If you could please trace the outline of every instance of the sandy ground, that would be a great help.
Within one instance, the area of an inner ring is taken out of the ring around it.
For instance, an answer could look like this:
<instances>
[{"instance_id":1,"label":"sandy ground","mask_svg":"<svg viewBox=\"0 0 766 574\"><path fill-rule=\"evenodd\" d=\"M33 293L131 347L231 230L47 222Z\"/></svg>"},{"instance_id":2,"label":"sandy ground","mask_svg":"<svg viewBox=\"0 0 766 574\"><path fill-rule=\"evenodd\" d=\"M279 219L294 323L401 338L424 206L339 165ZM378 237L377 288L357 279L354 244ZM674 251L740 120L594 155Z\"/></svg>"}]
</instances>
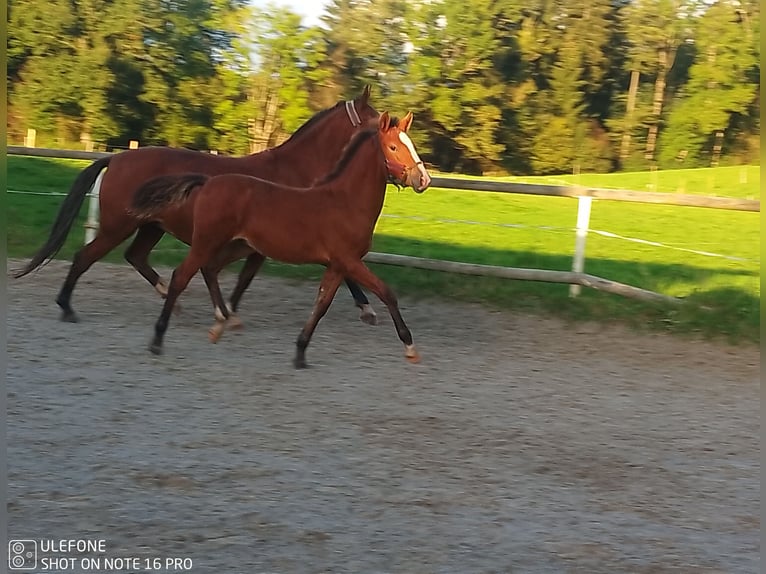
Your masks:
<instances>
[{"instance_id":1,"label":"sandy ground","mask_svg":"<svg viewBox=\"0 0 766 574\"><path fill-rule=\"evenodd\" d=\"M60 323L54 300L68 265L56 261L35 275L9 282L8 341L9 536L13 539L106 539L106 552L89 557L188 558L195 573L291 573L690 572L754 573L760 571L759 351L591 325L580 325L440 301L413 301L402 295L402 311L422 355L422 364L408 364L387 314L376 328L361 323L347 293L341 292L318 329L306 356L313 368L297 372L291 365L295 339L313 303L315 285L260 277L246 295L241 315L247 326L211 346L205 335L212 316L204 285L197 277L182 299L183 313L172 318L163 356L155 357L146 350L162 302L131 268L99 264L82 278L73 302L81 323ZM225 277L226 293L234 279Z\"/></svg>"}]
</instances>

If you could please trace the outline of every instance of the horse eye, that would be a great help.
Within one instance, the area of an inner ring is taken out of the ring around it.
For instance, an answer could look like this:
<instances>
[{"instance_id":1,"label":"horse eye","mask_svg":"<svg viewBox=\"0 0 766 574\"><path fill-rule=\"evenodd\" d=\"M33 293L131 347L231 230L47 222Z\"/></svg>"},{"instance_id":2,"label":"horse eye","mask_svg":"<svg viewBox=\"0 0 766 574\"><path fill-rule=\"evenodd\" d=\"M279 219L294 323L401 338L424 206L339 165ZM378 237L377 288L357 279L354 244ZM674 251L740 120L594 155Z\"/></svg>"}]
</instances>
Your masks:
<instances>
[{"instance_id":1,"label":"horse eye","mask_svg":"<svg viewBox=\"0 0 766 574\"><path fill-rule=\"evenodd\" d=\"M390 145L389 148L391 151L396 151L396 149L397 149L395 145Z\"/></svg>"}]
</instances>

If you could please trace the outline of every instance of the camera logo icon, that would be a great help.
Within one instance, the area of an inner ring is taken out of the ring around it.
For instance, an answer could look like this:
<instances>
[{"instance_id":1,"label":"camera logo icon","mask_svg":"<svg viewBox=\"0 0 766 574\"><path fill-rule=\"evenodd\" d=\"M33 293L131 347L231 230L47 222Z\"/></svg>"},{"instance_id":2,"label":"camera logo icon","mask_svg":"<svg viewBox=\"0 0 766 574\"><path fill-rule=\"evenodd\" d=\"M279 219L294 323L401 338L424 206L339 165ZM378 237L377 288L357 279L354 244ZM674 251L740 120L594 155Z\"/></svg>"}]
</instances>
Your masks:
<instances>
[{"instance_id":1,"label":"camera logo icon","mask_svg":"<svg viewBox=\"0 0 766 574\"><path fill-rule=\"evenodd\" d=\"M12 570L34 570L37 566L37 543L33 540L11 540L9 543L9 568Z\"/></svg>"}]
</instances>

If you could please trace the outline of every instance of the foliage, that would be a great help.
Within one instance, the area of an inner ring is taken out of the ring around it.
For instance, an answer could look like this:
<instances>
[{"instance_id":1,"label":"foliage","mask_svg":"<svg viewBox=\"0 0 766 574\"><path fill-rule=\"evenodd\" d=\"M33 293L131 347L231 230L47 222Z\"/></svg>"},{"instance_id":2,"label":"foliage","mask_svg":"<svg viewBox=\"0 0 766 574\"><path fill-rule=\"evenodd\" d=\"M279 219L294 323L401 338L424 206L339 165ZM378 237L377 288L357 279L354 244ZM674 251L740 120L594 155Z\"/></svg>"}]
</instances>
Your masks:
<instances>
[{"instance_id":1,"label":"foliage","mask_svg":"<svg viewBox=\"0 0 766 574\"><path fill-rule=\"evenodd\" d=\"M128 140L218 150L225 153L245 154L278 144L317 110L358 94L366 83L373 86L373 105L400 114L412 109L417 120L412 135L424 158L444 171L475 173L564 173L639 168L741 163L759 157L760 3L748 0L330 0L321 27L306 27L295 12L272 4L260 9L243 0L10 0L8 45L9 133L16 144L27 127L37 128L42 140L93 140L105 145L125 147Z\"/></svg>"},{"instance_id":2,"label":"foliage","mask_svg":"<svg viewBox=\"0 0 766 574\"><path fill-rule=\"evenodd\" d=\"M680 156L686 158L687 165L696 166L710 162L710 158L715 152L715 146L722 144L725 132L731 129L739 116L746 115L757 94L757 84L747 81L754 75L758 65L751 22L758 14L748 14L740 3L735 4L720 2L710 7L699 19L696 37L697 56L689 71L689 78L676 105L669 116L668 127L661 156L665 165L672 165L673 160Z\"/></svg>"}]
</instances>

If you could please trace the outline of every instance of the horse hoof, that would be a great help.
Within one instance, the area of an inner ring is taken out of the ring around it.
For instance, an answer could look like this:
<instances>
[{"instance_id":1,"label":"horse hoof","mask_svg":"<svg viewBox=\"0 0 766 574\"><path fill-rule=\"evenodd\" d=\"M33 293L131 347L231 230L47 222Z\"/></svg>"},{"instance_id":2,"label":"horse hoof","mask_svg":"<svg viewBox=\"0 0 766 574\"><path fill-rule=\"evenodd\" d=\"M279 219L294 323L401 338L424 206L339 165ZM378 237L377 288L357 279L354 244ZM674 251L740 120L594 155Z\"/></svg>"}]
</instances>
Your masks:
<instances>
[{"instance_id":1,"label":"horse hoof","mask_svg":"<svg viewBox=\"0 0 766 574\"><path fill-rule=\"evenodd\" d=\"M217 325L210 328L208 332L208 337L210 342L214 344L218 342L223 332L223 329Z\"/></svg>"},{"instance_id":2,"label":"horse hoof","mask_svg":"<svg viewBox=\"0 0 766 574\"><path fill-rule=\"evenodd\" d=\"M68 311L70 312L63 312L61 316L61 321L64 322L77 323L79 322L79 318L77 316L73 311Z\"/></svg>"},{"instance_id":3,"label":"horse hoof","mask_svg":"<svg viewBox=\"0 0 766 574\"><path fill-rule=\"evenodd\" d=\"M364 313L364 312L360 314L360 319L363 323L374 326L378 324L377 316L374 312L370 313Z\"/></svg>"},{"instance_id":4,"label":"horse hoof","mask_svg":"<svg viewBox=\"0 0 766 574\"><path fill-rule=\"evenodd\" d=\"M234 315L230 315L226 322L226 328L233 330L240 330L244 328L244 324L238 316Z\"/></svg>"},{"instance_id":5,"label":"horse hoof","mask_svg":"<svg viewBox=\"0 0 766 574\"><path fill-rule=\"evenodd\" d=\"M415 364L420 362L420 355L416 350L414 346L407 346L405 350L405 356L407 360L411 363Z\"/></svg>"},{"instance_id":6,"label":"horse hoof","mask_svg":"<svg viewBox=\"0 0 766 574\"><path fill-rule=\"evenodd\" d=\"M296 369L304 369L308 368L308 364L306 363L305 359L300 359L296 358L293 362Z\"/></svg>"},{"instance_id":7,"label":"horse hoof","mask_svg":"<svg viewBox=\"0 0 766 574\"><path fill-rule=\"evenodd\" d=\"M371 325L377 325L377 316L372 306L368 303L357 303L357 307L360 309L360 313L359 317L362 322Z\"/></svg>"},{"instance_id":8,"label":"horse hoof","mask_svg":"<svg viewBox=\"0 0 766 574\"><path fill-rule=\"evenodd\" d=\"M149 347L149 349L153 354L158 355L162 355L163 353L163 349L161 345L156 343L152 343Z\"/></svg>"}]
</instances>

